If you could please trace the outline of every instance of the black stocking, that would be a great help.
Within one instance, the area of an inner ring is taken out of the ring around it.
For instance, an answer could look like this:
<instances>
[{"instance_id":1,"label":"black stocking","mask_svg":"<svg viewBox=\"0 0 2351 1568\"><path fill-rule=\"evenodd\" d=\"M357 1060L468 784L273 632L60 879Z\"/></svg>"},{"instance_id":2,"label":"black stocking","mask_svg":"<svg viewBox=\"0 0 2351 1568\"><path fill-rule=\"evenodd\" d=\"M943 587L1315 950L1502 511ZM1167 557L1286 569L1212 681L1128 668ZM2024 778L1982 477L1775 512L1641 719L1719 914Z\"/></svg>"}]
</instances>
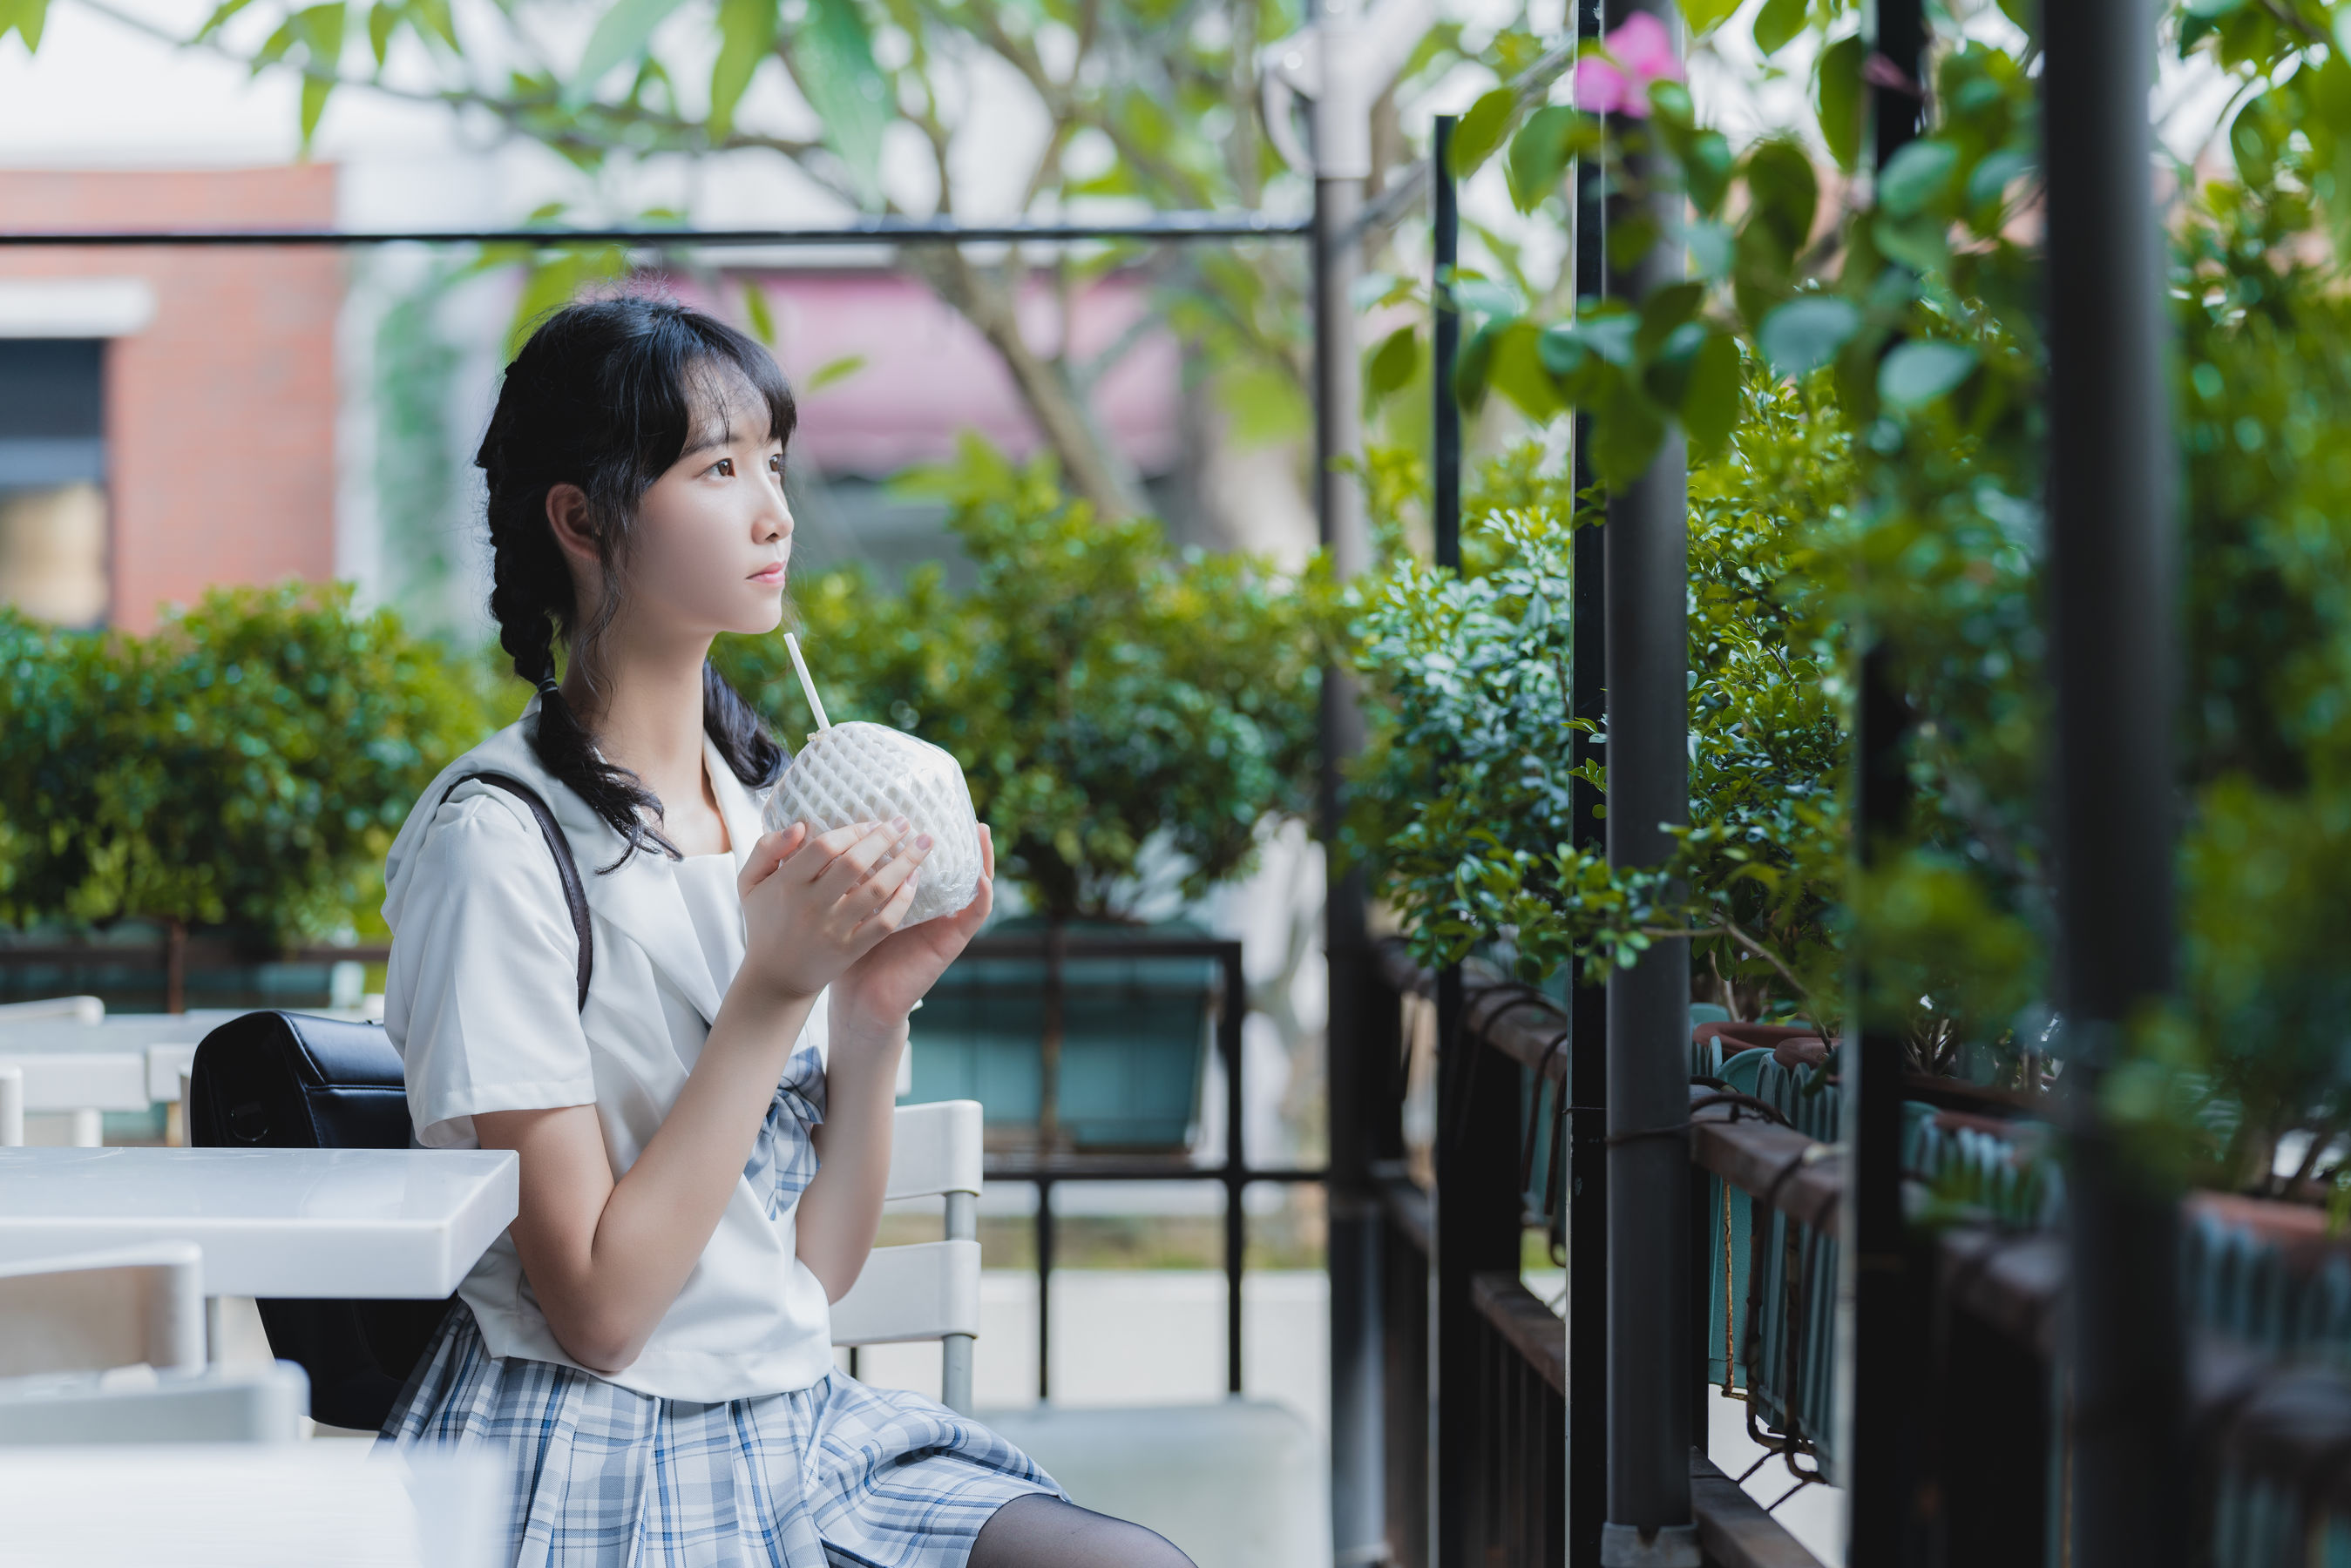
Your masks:
<instances>
[{"instance_id":1,"label":"black stocking","mask_svg":"<svg viewBox=\"0 0 2351 1568\"><path fill-rule=\"evenodd\" d=\"M998 1510L980 1530L968 1558L968 1568L1194 1568L1190 1559L1164 1538L1151 1531L1040 1493L1016 1498Z\"/></svg>"}]
</instances>

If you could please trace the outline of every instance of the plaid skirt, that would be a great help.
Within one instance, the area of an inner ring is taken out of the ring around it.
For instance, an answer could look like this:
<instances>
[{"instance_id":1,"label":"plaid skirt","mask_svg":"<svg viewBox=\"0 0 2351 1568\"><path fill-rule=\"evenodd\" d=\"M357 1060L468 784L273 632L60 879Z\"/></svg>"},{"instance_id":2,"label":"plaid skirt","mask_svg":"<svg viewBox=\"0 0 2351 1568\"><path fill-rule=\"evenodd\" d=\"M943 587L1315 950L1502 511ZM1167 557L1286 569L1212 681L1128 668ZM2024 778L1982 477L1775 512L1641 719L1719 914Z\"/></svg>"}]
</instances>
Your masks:
<instances>
[{"instance_id":1,"label":"plaid skirt","mask_svg":"<svg viewBox=\"0 0 2351 1568\"><path fill-rule=\"evenodd\" d=\"M808 1389L710 1405L657 1398L558 1364L489 1355L469 1309L456 1303L386 1421L381 1441L494 1446L506 1450L514 1488L509 1542L517 1568L689 1568L761 1563L778 1568L963 1568L978 1531L999 1506L1024 1494L1062 1495L1055 1482L1017 1449L985 1428L915 1394L870 1387L836 1370Z\"/></svg>"}]
</instances>

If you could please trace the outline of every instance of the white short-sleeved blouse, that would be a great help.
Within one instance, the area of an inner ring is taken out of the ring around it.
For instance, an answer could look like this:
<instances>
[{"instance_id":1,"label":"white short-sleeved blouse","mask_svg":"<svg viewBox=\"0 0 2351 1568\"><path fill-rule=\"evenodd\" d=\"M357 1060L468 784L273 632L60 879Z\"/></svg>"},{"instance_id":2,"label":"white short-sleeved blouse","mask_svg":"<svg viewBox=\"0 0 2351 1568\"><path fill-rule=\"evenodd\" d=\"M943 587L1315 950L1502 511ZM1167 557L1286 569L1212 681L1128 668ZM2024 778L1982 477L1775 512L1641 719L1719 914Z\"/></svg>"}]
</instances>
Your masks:
<instances>
[{"instance_id":1,"label":"white short-sleeved blouse","mask_svg":"<svg viewBox=\"0 0 2351 1568\"><path fill-rule=\"evenodd\" d=\"M594 1105L616 1179L629 1169L676 1101L743 954L743 921L734 877L760 833L758 804L705 742L705 763L734 851L674 862L657 852L638 854L608 874L623 841L542 769L524 735L535 709L444 771L412 813L388 859L385 914L393 932L386 994L386 1032L403 1058L412 1119L423 1147L478 1147L472 1117L491 1111ZM832 1366L825 1289L796 1254L797 1186L776 1182L779 1163L814 1168L804 1144L820 1112L827 1008L821 996L792 1054L803 1093L784 1090L701 1258L636 1362L610 1380L662 1397L713 1402L797 1390L817 1383ZM509 1237L500 1237L461 1285L491 1354L576 1366L549 1332ZM585 1007L577 1006L577 941L550 849L526 807L496 786L469 782L443 801L453 779L482 771L515 775L541 794L569 840L589 897L594 968Z\"/></svg>"}]
</instances>

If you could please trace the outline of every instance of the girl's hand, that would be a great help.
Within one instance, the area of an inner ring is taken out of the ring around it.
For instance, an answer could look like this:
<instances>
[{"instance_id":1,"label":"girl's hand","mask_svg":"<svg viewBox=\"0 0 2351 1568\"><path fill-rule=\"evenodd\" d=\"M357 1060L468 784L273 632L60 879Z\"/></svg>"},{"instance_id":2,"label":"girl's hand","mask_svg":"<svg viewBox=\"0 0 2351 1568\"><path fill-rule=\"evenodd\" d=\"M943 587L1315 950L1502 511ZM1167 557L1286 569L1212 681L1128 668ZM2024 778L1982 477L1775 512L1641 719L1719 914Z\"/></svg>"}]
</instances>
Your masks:
<instances>
[{"instance_id":1,"label":"girl's hand","mask_svg":"<svg viewBox=\"0 0 2351 1568\"><path fill-rule=\"evenodd\" d=\"M983 872L971 901L959 913L931 919L905 930L894 930L871 947L841 974L833 991L833 1016L854 1029L858 1023L871 1024L879 1033L893 1033L984 924L992 908L994 857L991 829L979 825Z\"/></svg>"},{"instance_id":2,"label":"girl's hand","mask_svg":"<svg viewBox=\"0 0 2351 1568\"><path fill-rule=\"evenodd\" d=\"M895 932L914 898L916 872L931 848L928 835L914 836L904 816L884 824L858 824L812 837L805 823L761 837L737 877L746 921L746 956L735 983L750 986L770 1002L784 1003L811 998Z\"/></svg>"}]
</instances>

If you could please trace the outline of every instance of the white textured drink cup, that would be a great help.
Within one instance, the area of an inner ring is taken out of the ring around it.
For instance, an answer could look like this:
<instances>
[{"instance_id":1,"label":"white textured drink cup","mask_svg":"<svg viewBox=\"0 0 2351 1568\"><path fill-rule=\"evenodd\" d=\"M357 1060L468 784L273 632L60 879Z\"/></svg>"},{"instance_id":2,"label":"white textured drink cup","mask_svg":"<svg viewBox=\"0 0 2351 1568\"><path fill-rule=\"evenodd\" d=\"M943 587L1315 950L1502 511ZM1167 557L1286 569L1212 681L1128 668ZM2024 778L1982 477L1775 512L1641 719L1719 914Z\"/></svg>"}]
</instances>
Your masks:
<instances>
[{"instance_id":1,"label":"white textured drink cup","mask_svg":"<svg viewBox=\"0 0 2351 1568\"><path fill-rule=\"evenodd\" d=\"M902 928L966 909L977 890L982 867L977 816L960 765L947 751L883 724L848 721L811 735L769 794L764 826L775 832L804 820L819 834L859 822L887 821L903 814L917 833L928 833L934 841Z\"/></svg>"}]
</instances>

